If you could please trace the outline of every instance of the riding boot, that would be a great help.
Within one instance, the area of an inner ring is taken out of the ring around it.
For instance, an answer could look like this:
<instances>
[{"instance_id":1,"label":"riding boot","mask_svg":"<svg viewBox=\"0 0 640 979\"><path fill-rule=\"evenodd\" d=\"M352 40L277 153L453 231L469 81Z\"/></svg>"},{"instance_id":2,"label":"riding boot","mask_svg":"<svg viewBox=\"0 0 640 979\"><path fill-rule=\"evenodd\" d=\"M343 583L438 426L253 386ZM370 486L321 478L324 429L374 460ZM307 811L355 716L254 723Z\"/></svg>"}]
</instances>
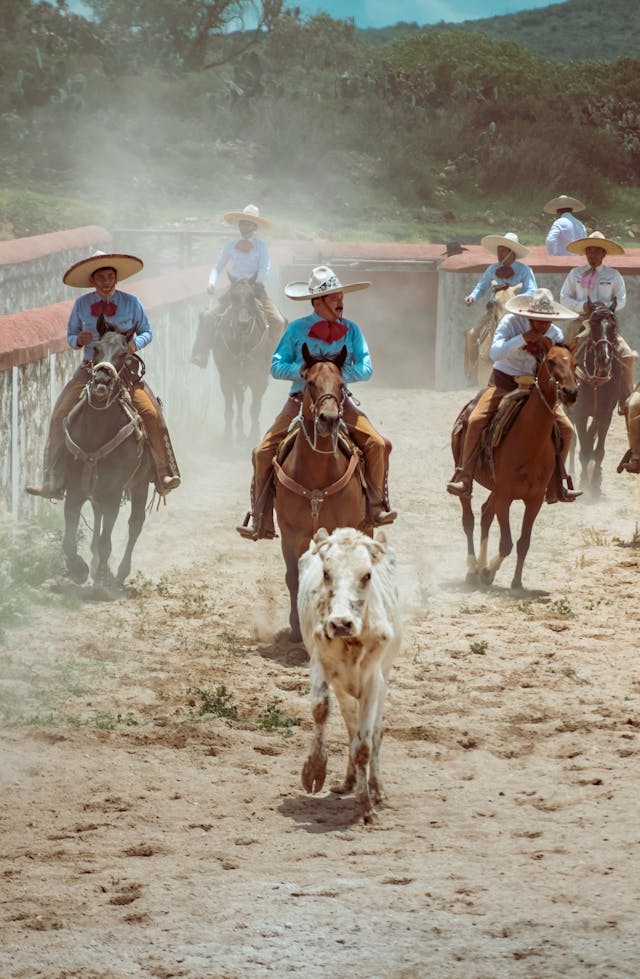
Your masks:
<instances>
[{"instance_id":1,"label":"riding boot","mask_svg":"<svg viewBox=\"0 0 640 979\"><path fill-rule=\"evenodd\" d=\"M467 474L457 466L451 479L446 486L447 492L460 497L471 496L472 492L473 478Z\"/></svg>"},{"instance_id":2,"label":"riding boot","mask_svg":"<svg viewBox=\"0 0 640 979\"><path fill-rule=\"evenodd\" d=\"M237 532L244 538L256 541L263 539L276 539L277 535L274 527L273 510L275 490L273 476L267 480L256 499L255 490L255 479L252 483L251 491L252 503L252 510L247 513L242 525L236 527Z\"/></svg>"},{"instance_id":3,"label":"riding boot","mask_svg":"<svg viewBox=\"0 0 640 979\"><path fill-rule=\"evenodd\" d=\"M634 369L637 353L631 349L623 338L619 337L618 344L616 352L620 362L621 368L619 386L618 413L625 416L627 403L634 390Z\"/></svg>"},{"instance_id":4,"label":"riding boot","mask_svg":"<svg viewBox=\"0 0 640 979\"><path fill-rule=\"evenodd\" d=\"M145 382L134 386L131 392L133 404L140 416L147 435L156 478L154 482L159 495L164 496L181 485L180 472L175 457L168 429L159 400Z\"/></svg>"},{"instance_id":5,"label":"riding boot","mask_svg":"<svg viewBox=\"0 0 640 979\"><path fill-rule=\"evenodd\" d=\"M203 369L207 367L209 357L212 347L213 337L217 315L217 311L209 310L200 314L196 337L192 350L191 357L191 363Z\"/></svg>"},{"instance_id":6,"label":"riding boot","mask_svg":"<svg viewBox=\"0 0 640 979\"><path fill-rule=\"evenodd\" d=\"M63 500L65 491L64 481L63 446L58 445L54 447L51 432L45 450L45 458L43 480L40 486L26 486L26 492L32 495L53 500Z\"/></svg>"}]
</instances>

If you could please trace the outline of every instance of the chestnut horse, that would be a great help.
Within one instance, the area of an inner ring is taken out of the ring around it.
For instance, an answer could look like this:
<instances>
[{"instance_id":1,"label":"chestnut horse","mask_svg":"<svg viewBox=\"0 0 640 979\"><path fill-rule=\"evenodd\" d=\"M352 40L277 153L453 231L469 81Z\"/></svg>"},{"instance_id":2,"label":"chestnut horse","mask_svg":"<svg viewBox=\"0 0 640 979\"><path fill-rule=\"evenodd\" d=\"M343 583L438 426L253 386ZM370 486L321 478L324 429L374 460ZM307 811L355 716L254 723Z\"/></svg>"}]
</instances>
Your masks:
<instances>
[{"instance_id":1,"label":"chestnut horse","mask_svg":"<svg viewBox=\"0 0 640 979\"><path fill-rule=\"evenodd\" d=\"M491 491L481 509L481 529L480 552L477 559L474 547L474 516L470 496L461 497L463 528L467 538L467 581L491 584L498 569L513 547L509 516L512 501L518 499L525 503L520 537L517 543L517 564L510 588L522 590L522 570L529 548L533 524L545 498L545 493L555 469L555 449L553 439L554 409L558 401L566 404L575 402L577 393L574 357L565 346L552 346L540 364L534 381L516 418L493 453L493 460L479 459L473 479ZM498 519L500 530L499 552L492 560L488 560L488 535L494 516ZM457 421L452 434L452 451L457 465L461 456L462 428L459 423L464 411Z\"/></svg>"},{"instance_id":2,"label":"chestnut horse","mask_svg":"<svg viewBox=\"0 0 640 979\"><path fill-rule=\"evenodd\" d=\"M321 526L331 533L340 526L365 530L366 506L360 451L356 448L350 458L338 447L345 393L341 370L348 354L345 346L334 359L319 360L311 356L306 344L302 348L305 365L302 370L305 384L294 443L281 465L274 459L275 481L275 507L281 538L281 546L286 568L286 583L289 591L291 640L299 643L301 635L297 606L298 582L298 559L308 548L312 537Z\"/></svg>"},{"instance_id":3,"label":"chestnut horse","mask_svg":"<svg viewBox=\"0 0 640 979\"><path fill-rule=\"evenodd\" d=\"M575 424L581 469L580 486L595 497L600 495L605 442L619 394L621 370L621 365L615 354L617 335L617 323L615 315L616 298L610 308L601 303L588 303L589 317L585 324L588 328L588 336L580 339L575 353L577 366L576 371L579 383L577 400L571 416Z\"/></svg>"}]
</instances>

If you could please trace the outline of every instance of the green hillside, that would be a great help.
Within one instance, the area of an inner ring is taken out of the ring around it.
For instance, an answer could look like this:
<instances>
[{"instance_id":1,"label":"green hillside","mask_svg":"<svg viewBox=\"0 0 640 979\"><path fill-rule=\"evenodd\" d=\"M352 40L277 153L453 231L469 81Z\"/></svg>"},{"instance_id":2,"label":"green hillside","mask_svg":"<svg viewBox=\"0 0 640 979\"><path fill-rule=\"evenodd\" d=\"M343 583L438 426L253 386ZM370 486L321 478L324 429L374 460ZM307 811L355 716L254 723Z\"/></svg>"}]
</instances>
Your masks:
<instances>
[{"instance_id":1,"label":"green hillside","mask_svg":"<svg viewBox=\"0 0 640 979\"><path fill-rule=\"evenodd\" d=\"M614 61L620 57L636 56L640 50L640 3L636 0L566 0L543 8L506 15L466 21L459 24L442 23L437 25L440 30L481 32L494 39L514 41L531 52L553 61ZM402 37L418 33L423 29L414 24L399 23L396 27L362 31L363 39L372 45L387 44Z\"/></svg>"}]
</instances>

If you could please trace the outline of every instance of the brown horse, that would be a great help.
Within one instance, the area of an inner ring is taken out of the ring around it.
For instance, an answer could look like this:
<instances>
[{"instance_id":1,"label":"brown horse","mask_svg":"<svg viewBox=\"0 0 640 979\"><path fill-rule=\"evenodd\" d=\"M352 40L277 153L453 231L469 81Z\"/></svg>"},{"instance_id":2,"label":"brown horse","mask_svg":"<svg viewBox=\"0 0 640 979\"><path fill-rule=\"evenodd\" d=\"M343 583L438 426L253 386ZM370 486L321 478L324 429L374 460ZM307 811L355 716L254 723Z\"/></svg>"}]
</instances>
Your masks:
<instances>
[{"instance_id":1,"label":"brown horse","mask_svg":"<svg viewBox=\"0 0 640 979\"><path fill-rule=\"evenodd\" d=\"M280 465L275 459L275 507L281 538L281 546L286 568L286 582L290 596L291 641L300 642L301 636L297 605L298 583L298 559L308 548L310 540L321 526L331 533L337 528L347 526L364 531L366 510L360 452L355 448L350 458L340 448L340 430L345 393L341 370L348 354L345 346L334 360L318 360L312 357L305 343L302 351L305 363L302 373L305 383L294 444Z\"/></svg>"},{"instance_id":2,"label":"brown horse","mask_svg":"<svg viewBox=\"0 0 640 979\"><path fill-rule=\"evenodd\" d=\"M465 333L465 374L469 383L482 388L487 385L493 367L493 363L490 357L490 351L496 327L505 313L505 305L508 300L515 297L522 287L522 282L510 287L498 285L497 280L492 280L493 297L486 305L486 311L476 325Z\"/></svg>"},{"instance_id":3,"label":"brown horse","mask_svg":"<svg viewBox=\"0 0 640 979\"><path fill-rule=\"evenodd\" d=\"M481 509L481 529L480 553L477 559L474 547L474 516L470 496L461 497L463 528L467 538L467 581L491 584L498 569L513 547L510 526L509 513L512 500L521 499L525 506L520 537L517 543L517 564L510 588L522 590L522 569L529 549L532 527L542 504L555 467L555 451L553 439L554 411L557 402L574 403L577 395L574 357L565 346L552 346L540 364L536 377L517 416L493 454L493 459L480 458L473 479L491 491ZM499 552L490 562L488 558L488 534L495 515L498 519L500 530ZM458 419L452 433L452 449L456 465L459 459L463 433Z\"/></svg>"},{"instance_id":4,"label":"brown horse","mask_svg":"<svg viewBox=\"0 0 640 979\"><path fill-rule=\"evenodd\" d=\"M274 344L270 335L263 306L255 294L255 275L250 278L236 279L230 276L231 285L223 300L227 305L220 311L210 311L201 315L201 321L209 322L212 352L225 402L224 418L225 422L225 441L231 441L235 427L235 437L238 442L244 441L244 423L243 419L245 395L247 389L251 391L249 439L253 444L259 439L259 419L262 401L269 379L269 368Z\"/></svg>"},{"instance_id":5,"label":"brown horse","mask_svg":"<svg viewBox=\"0 0 640 979\"><path fill-rule=\"evenodd\" d=\"M575 353L577 366L576 371L579 382L577 401L571 415L575 424L581 469L580 485L594 497L600 496L605 442L619 394L621 375L621 365L615 353L618 334L615 314L616 298L610 308L601 303L588 303L587 337L576 341L578 345Z\"/></svg>"}]
</instances>

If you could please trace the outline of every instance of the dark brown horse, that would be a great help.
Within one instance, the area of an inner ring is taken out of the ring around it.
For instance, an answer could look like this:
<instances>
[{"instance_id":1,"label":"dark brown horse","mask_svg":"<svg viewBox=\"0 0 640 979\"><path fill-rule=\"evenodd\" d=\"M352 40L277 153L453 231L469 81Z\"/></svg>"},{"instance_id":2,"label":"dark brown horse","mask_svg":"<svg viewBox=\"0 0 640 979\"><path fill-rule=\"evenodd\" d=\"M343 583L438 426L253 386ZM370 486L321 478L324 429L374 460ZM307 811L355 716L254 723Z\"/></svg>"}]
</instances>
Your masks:
<instances>
[{"instance_id":1,"label":"dark brown horse","mask_svg":"<svg viewBox=\"0 0 640 979\"><path fill-rule=\"evenodd\" d=\"M220 312L202 314L213 318L211 347L225 401L225 440L231 440L235 426L235 437L238 442L245 441L243 416L244 412L245 392L251 391L249 439L253 444L259 440L259 419L263 395L269 382L269 370L273 346L263 308L255 293L256 276L246 279L231 279L231 285L224 301L229 304Z\"/></svg>"},{"instance_id":2,"label":"dark brown horse","mask_svg":"<svg viewBox=\"0 0 640 979\"><path fill-rule=\"evenodd\" d=\"M600 496L605 442L619 394L621 375L621 365L615 352L618 333L614 299L611 309L601 303L588 303L588 336L578 342L575 354L576 358L578 383L578 397L571 416L576 428L581 471L580 476L580 486L594 497Z\"/></svg>"},{"instance_id":3,"label":"dark brown horse","mask_svg":"<svg viewBox=\"0 0 640 979\"><path fill-rule=\"evenodd\" d=\"M517 543L517 564L510 588L516 590L522 589L522 570L530 544L532 528L543 501L555 467L555 451L552 435L556 402L573 403L577 395L574 357L565 346L552 346L540 364L535 380L517 416L493 454L493 460L480 459L473 479L491 491L481 509L481 529L480 552L477 559L474 547L474 515L470 496L461 497L463 528L467 538L467 580L491 584L498 569L513 547L510 526L509 513L512 500L522 500L525 506L520 537ZM494 516L498 519L500 530L499 553L490 561L488 557L488 535ZM460 457L462 431L456 422L452 436L452 449L456 465Z\"/></svg>"},{"instance_id":4,"label":"dark brown horse","mask_svg":"<svg viewBox=\"0 0 640 979\"><path fill-rule=\"evenodd\" d=\"M281 545L286 567L286 582L290 596L290 615L291 639L298 642L301 638L297 606L298 582L298 559L307 550L311 538L321 526L330 533L343 526L364 530L366 513L364 486L359 452L356 448L349 458L341 449L339 444L342 410L345 397L341 370L348 351L344 346L335 360L317 360L311 356L305 343L303 347L305 385L294 444L281 465L274 461L275 475L275 507L281 538Z\"/></svg>"},{"instance_id":5,"label":"dark brown horse","mask_svg":"<svg viewBox=\"0 0 640 979\"><path fill-rule=\"evenodd\" d=\"M93 510L93 519L91 576L94 583L122 586L130 572L132 552L144 523L149 484L155 477L140 420L132 407L122 373L141 363L137 358L130 359L127 346L135 330L123 334L100 315L97 325L101 340L95 344L99 360L93 367L90 380L81 399L65 419L65 488L63 549L70 578L80 585L88 579L89 568L77 550L77 535L82 505L89 499ZM111 536L125 491L131 500L128 542L114 581L109 565L112 547Z\"/></svg>"}]
</instances>

